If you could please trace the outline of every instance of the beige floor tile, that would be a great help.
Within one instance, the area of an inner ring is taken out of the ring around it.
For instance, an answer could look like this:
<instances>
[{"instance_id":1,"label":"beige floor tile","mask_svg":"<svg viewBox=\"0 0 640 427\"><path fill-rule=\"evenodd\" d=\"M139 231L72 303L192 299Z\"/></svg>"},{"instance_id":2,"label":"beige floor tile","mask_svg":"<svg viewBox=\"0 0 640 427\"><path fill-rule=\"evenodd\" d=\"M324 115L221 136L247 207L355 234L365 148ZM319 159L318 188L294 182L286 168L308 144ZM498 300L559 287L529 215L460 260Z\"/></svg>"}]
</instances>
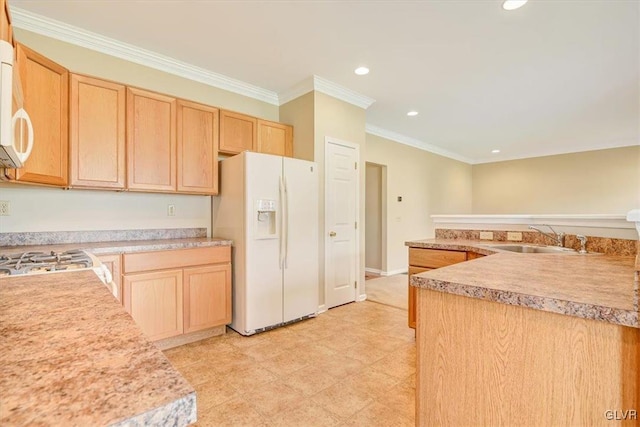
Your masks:
<instances>
[{"instance_id":1,"label":"beige floor tile","mask_svg":"<svg viewBox=\"0 0 640 427\"><path fill-rule=\"evenodd\" d=\"M335 384L340 380L334 376L319 368L311 365L296 371L286 377L282 378L282 382L300 392L306 396L311 396Z\"/></svg>"},{"instance_id":2,"label":"beige floor tile","mask_svg":"<svg viewBox=\"0 0 640 427\"><path fill-rule=\"evenodd\" d=\"M213 380L194 386L196 393L196 400L198 415L202 412L238 397L238 394L236 390L224 381L218 380Z\"/></svg>"},{"instance_id":3,"label":"beige floor tile","mask_svg":"<svg viewBox=\"0 0 640 427\"><path fill-rule=\"evenodd\" d=\"M399 380L398 379L384 373L372 369L368 369L351 376L343 380L342 383L346 384L369 394L376 399L383 399L387 397L389 390L399 384Z\"/></svg>"},{"instance_id":4,"label":"beige floor tile","mask_svg":"<svg viewBox=\"0 0 640 427\"><path fill-rule=\"evenodd\" d=\"M313 402L322 407L336 416L344 420L351 416L373 402L373 398L368 394L363 391L349 385L343 382L341 382L317 393L311 398Z\"/></svg>"},{"instance_id":5,"label":"beige floor tile","mask_svg":"<svg viewBox=\"0 0 640 427\"><path fill-rule=\"evenodd\" d=\"M284 384L280 381L275 381L270 383L264 384L247 391L243 394L243 398L248 402L261 414L266 417L272 417L282 411L289 411L294 409L304 403L304 397L302 393Z\"/></svg>"},{"instance_id":6,"label":"beige floor tile","mask_svg":"<svg viewBox=\"0 0 640 427\"><path fill-rule=\"evenodd\" d=\"M383 350L379 347L372 344L368 342L360 342L355 345L348 348L342 351L341 354L362 362L366 364L371 364L387 356L389 352Z\"/></svg>"},{"instance_id":7,"label":"beige floor tile","mask_svg":"<svg viewBox=\"0 0 640 427\"><path fill-rule=\"evenodd\" d=\"M279 344L272 342L264 342L257 345L246 347L239 350L240 353L250 357L256 361L259 362L272 358L277 355L287 351L288 348L286 348Z\"/></svg>"},{"instance_id":8,"label":"beige floor tile","mask_svg":"<svg viewBox=\"0 0 640 427\"><path fill-rule=\"evenodd\" d=\"M266 426L265 418L260 414L246 401L240 398L236 398L222 404L208 409L198 414L198 418L197 425L204 427L257 427Z\"/></svg>"},{"instance_id":9,"label":"beige floor tile","mask_svg":"<svg viewBox=\"0 0 640 427\"><path fill-rule=\"evenodd\" d=\"M284 411L267 420L267 425L274 427L327 427L336 426L341 424L341 420L326 409L312 402L307 402L292 411Z\"/></svg>"},{"instance_id":10,"label":"beige floor tile","mask_svg":"<svg viewBox=\"0 0 640 427\"><path fill-rule=\"evenodd\" d=\"M338 351L342 351L360 342L356 335L343 332L339 333L333 336L328 336L318 341L330 349Z\"/></svg>"},{"instance_id":11,"label":"beige floor tile","mask_svg":"<svg viewBox=\"0 0 640 427\"><path fill-rule=\"evenodd\" d=\"M230 371L225 377L225 383L232 387L240 393L244 393L260 385L272 382L278 379L277 375L264 368L261 364L255 364L247 368Z\"/></svg>"},{"instance_id":12,"label":"beige floor tile","mask_svg":"<svg viewBox=\"0 0 640 427\"><path fill-rule=\"evenodd\" d=\"M364 369L367 365L355 359L339 354L337 354L327 359L326 361L317 363L316 366L320 369L337 378L344 378L354 374Z\"/></svg>"},{"instance_id":13,"label":"beige floor tile","mask_svg":"<svg viewBox=\"0 0 640 427\"><path fill-rule=\"evenodd\" d=\"M406 417L401 413L391 409L377 402L374 402L358 412L345 421L342 425L347 426L352 426L371 427L375 426L386 427L412 427L415 425L414 421Z\"/></svg>"},{"instance_id":14,"label":"beige floor tile","mask_svg":"<svg viewBox=\"0 0 640 427\"><path fill-rule=\"evenodd\" d=\"M178 369L179 371L192 386L196 386L211 381L217 381L221 375L219 371L213 369L214 365L207 361L200 361Z\"/></svg>"},{"instance_id":15,"label":"beige floor tile","mask_svg":"<svg viewBox=\"0 0 640 427\"><path fill-rule=\"evenodd\" d=\"M396 412L411 420L415 420L415 402L416 398L415 391L415 387L404 384L400 384L390 389L387 398L383 401L379 401L384 405L392 409Z\"/></svg>"},{"instance_id":16,"label":"beige floor tile","mask_svg":"<svg viewBox=\"0 0 640 427\"><path fill-rule=\"evenodd\" d=\"M393 352L384 358L369 366L373 369L385 373L399 379L404 379L416 372L415 360L411 361L412 356L409 354L404 354L407 353L403 351L401 352ZM415 356L413 356L414 360Z\"/></svg>"},{"instance_id":17,"label":"beige floor tile","mask_svg":"<svg viewBox=\"0 0 640 427\"><path fill-rule=\"evenodd\" d=\"M280 353L273 357L260 362L260 366L281 377L289 375L309 365L309 361L302 352L295 348L290 348L285 351Z\"/></svg>"}]
</instances>

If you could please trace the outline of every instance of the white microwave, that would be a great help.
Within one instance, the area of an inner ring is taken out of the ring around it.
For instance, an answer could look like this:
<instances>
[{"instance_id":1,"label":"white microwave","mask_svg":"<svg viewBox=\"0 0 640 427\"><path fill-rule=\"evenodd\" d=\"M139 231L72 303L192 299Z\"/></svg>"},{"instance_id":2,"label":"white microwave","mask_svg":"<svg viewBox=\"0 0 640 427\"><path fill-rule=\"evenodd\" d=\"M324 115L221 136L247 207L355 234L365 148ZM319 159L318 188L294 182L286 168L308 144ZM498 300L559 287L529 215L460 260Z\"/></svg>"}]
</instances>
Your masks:
<instances>
[{"instance_id":1,"label":"white microwave","mask_svg":"<svg viewBox=\"0 0 640 427\"><path fill-rule=\"evenodd\" d=\"M0 167L9 168L18 168L22 167L32 151L33 145L33 127L28 114L22 107L13 114L13 63L14 53L13 46L4 40L0 40Z\"/></svg>"}]
</instances>

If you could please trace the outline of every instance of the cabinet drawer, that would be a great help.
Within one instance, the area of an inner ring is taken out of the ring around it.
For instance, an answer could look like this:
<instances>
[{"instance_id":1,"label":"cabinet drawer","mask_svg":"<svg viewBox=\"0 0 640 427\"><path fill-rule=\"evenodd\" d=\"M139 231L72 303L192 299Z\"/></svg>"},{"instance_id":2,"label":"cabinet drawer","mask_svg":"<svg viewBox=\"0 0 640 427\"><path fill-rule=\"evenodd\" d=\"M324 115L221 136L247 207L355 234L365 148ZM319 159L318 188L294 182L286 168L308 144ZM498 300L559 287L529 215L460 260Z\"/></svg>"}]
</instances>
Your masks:
<instances>
[{"instance_id":1,"label":"cabinet drawer","mask_svg":"<svg viewBox=\"0 0 640 427\"><path fill-rule=\"evenodd\" d=\"M409 265L414 266L432 268L438 268L461 262L466 261L466 252L443 250L426 249L414 248L409 248Z\"/></svg>"},{"instance_id":2,"label":"cabinet drawer","mask_svg":"<svg viewBox=\"0 0 640 427\"><path fill-rule=\"evenodd\" d=\"M221 263L229 263L231 260L231 246L219 246L217 247L193 248L185 249L124 254L123 257L123 270L125 274L137 272L194 266Z\"/></svg>"}]
</instances>

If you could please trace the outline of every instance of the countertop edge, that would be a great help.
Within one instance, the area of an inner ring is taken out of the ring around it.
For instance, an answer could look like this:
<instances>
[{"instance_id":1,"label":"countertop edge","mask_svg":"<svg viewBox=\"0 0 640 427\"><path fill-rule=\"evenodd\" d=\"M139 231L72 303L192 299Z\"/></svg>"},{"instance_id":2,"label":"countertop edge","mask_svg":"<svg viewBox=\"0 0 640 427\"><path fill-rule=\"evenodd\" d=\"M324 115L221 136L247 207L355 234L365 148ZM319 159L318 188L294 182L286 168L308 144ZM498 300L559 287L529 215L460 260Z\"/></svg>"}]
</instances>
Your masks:
<instances>
[{"instance_id":1,"label":"countertop edge","mask_svg":"<svg viewBox=\"0 0 640 427\"><path fill-rule=\"evenodd\" d=\"M175 400L163 406L158 407L130 418L122 420L110 425L113 427L130 426L168 425L185 426L197 422L196 392L195 391L185 396Z\"/></svg>"},{"instance_id":2,"label":"countertop edge","mask_svg":"<svg viewBox=\"0 0 640 427\"><path fill-rule=\"evenodd\" d=\"M640 328L638 311L627 310L591 304L562 300L554 298L529 295L506 290L499 290L473 285L469 285L422 277L415 275L410 277L410 284L415 287L488 301L538 310L576 317L600 321L629 327Z\"/></svg>"}]
</instances>

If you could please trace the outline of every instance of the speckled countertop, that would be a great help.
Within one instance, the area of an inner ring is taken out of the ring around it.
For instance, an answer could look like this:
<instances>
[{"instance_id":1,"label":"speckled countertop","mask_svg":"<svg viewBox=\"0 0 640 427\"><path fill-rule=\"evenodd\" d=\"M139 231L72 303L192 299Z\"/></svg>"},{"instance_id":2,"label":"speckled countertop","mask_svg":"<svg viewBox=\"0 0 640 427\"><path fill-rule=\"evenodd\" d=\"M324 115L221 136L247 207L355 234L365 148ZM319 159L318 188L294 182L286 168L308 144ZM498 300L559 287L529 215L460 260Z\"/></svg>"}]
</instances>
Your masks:
<instances>
[{"instance_id":1,"label":"speckled countertop","mask_svg":"<svg viewBox=\"0 0 640 427\"><path fill-rule=\"evenodd\" d=\"M63 251L75 249L80 249L88 251L94 254L108 254L117 253L180 249L188 248L218 246L228 246L232 245L232 241L224 239L201 237L195 237L193 238L141 240L94 242L54 244L19 246L8 246L0 247L0 254L7 254L31 251Z\"/></svg>"},{"instance_id":2,"label":"speckled countertop","mask_svg":"<svg viewBox=\"0 0 640 427\"><path fill-rule=\"evenodd\" d=\"M414 286L512 305L525 307L639 328L638 303L639 296L637 276L632 256L541 254L513 253L487 247L485 242L437 239L428 239L405 242L409 247L470 251L484 254L488 256L433 270L412 276L410 283Z\"/></svg>"},{"instance_id":3,"label":"speckled countertop","mask_svg":"<svg viewBox=\"0 0 640 427\"><path fill-rule=\"evenodd\" d=\"M25 425L186 425L195 421L196 415L195 391L174 368L160 350L147 340L131 318L91 270L40 275L0 278L0 402L0 426Z\"/></svg>"}]
</instances>

